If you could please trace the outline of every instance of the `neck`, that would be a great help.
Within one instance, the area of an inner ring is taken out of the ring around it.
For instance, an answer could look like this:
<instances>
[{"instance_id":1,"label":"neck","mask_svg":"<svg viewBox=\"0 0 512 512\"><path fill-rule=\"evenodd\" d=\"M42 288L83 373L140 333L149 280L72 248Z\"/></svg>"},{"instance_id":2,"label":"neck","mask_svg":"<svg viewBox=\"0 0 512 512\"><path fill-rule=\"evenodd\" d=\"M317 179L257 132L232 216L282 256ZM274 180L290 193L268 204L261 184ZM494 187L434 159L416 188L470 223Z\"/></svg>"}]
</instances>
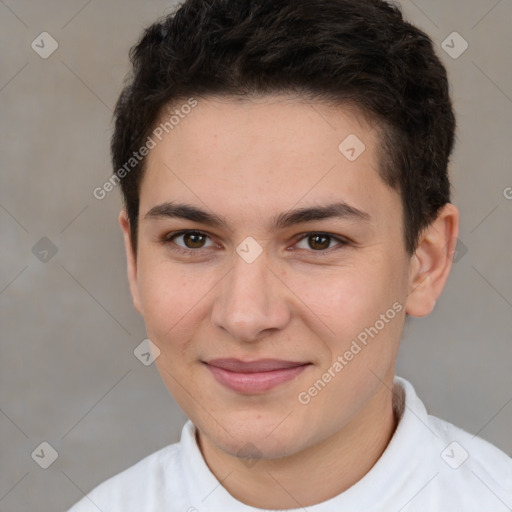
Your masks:
<instances>
[{"instance_id":1,"label":"neck","mask_svg":"<svg viewBox=\"0 0 512 512\"><path fill-rule=\"evenodd\" d=\"M211 471L233 497L239 501L256 508L275 509L299 508L314 505L330 499L342 493L363 478L380 458L394 433L398 421L394 414L392 403L392 394L385 385L381 385L378 392L361 412L347 425L330 437L317 444L290 456L278 459L261 459L250 465L218 449L204 436L198 432L198 443L204 458Z\"/></svg>"}]
</instances>

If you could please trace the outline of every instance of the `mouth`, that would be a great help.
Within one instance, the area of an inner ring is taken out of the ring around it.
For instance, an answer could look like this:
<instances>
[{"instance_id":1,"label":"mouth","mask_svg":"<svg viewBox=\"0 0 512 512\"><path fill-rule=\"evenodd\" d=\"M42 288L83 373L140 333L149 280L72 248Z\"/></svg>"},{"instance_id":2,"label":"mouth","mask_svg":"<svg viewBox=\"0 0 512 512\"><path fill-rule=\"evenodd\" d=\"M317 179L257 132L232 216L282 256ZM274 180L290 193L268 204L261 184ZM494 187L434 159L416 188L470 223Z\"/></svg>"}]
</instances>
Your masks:
<instances>
[{"instance_id":1,"label":"mouth","mask_svg":"<svg viewBox=\"0 0 512 512\"><path fill-rule=\"evenodd\" d=\"M228 388L239 393L246 394L258 394L266 392L293 379L305 370L311 363L298 362L272 359L263 359L252 361L243 361L236 359L214 359L204 363L213 376L219 383Z\"/></svg>"}]
</instances>

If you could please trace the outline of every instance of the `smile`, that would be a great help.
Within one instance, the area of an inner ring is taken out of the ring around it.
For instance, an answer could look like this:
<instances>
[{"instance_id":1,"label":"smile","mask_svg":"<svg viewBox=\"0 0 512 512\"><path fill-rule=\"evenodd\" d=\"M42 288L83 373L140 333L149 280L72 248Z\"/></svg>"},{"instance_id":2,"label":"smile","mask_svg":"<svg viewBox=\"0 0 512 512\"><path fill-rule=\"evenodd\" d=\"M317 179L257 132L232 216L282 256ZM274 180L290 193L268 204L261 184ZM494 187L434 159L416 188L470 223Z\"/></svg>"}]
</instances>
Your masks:
<instances>
[{"instance_id":1,"label":"smile","mask_svg":"<svg viewBox=\"0 0 512 512\"><path fill-rule=\"evenodd\" d=\"M289 381L304 371L311 363L295 362L271 359L264 359L253 361L245 362L235 359L216 359L204 363L213 376L219 383L228 388L239 393L248 394L257 394L266 392L284 383Z\"/></svg>"}]
</instances>

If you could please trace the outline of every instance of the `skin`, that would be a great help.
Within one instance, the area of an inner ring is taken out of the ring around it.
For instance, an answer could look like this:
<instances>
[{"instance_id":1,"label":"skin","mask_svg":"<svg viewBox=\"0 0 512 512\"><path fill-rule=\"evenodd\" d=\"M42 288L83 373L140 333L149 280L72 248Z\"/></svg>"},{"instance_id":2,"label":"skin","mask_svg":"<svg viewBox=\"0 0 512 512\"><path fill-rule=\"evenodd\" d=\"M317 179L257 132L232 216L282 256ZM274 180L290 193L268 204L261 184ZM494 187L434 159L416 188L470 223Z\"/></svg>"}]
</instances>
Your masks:
<instances>
[{"instance_id":1,"label":"skin","mask_svg":"<svg viewBox=\"0 0 512 512\"><path fill-rule=\"evenodd\" d=\"M406 313L418 317L429 315L449 276L460 217L455 206L448 203L422 237L416 252L411 258L404 249L402 208L399 195L378 177L377 133L354 109L307 102L299 98L282 95L242 101L212 97L200 99L198 106L151 150L141 186L137 256L132 251L128 218L123 210L119 218L125 240L130 287L135 307L145 319L148 336L162 352L155 362L169 391L198 429L197 441L208 467L227 490L240 501L259 508L295 508L313 505L334 497L361 479L382 455L397 425L392 408L392 381ZM218 383L203 362L220 356L249 360L271 358L312 363L293 379L265 393L250 395L238 393ZM272 217L293 208L319 206L342 200L370 215L370 222L333 218L307 222L275 231L268 229ZM306 406L298 401L298 394L308 390L349 348L360 332L373 325L397 301L403 308ZM198 222L176 218L145 216L154 206L170 201L189 204L224 217L229 227L211 227ZM352 163L337 148L349 134L355 134L367 147ZM250 235L264 250L254 262L248 263L235 250ZM197 240L183 235L163 243L165 236L184 229L197 230L208 236ZM309 235L319 231L350 240L347 246L333 238L318 242ZM197 252L185 255L172 251L177 245Z\"/></svg>"}]
</instances>

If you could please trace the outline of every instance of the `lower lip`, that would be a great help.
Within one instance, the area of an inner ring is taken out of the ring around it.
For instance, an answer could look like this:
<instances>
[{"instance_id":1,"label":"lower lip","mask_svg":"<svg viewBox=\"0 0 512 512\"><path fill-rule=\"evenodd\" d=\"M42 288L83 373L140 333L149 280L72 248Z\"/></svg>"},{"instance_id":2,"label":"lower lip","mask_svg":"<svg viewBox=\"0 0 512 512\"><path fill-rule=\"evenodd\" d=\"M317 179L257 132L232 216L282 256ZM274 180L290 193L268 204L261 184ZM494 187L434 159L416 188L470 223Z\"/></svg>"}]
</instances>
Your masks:
<instances>
[{"instance_id":1,"label":"lower lip","mask_svg":"<svg viewBox=\"0 0 512 512\"><path fill-rule=\"evenodd\" d=\"M232 390L240 393L251 394L263 393L272 389L294 378L304 371L308 365L304 365L290 368L261 372L249 373L240 373L230 371L217 367L206 364L208 368L219 383Z\"/></svg>"}]
</instances>

